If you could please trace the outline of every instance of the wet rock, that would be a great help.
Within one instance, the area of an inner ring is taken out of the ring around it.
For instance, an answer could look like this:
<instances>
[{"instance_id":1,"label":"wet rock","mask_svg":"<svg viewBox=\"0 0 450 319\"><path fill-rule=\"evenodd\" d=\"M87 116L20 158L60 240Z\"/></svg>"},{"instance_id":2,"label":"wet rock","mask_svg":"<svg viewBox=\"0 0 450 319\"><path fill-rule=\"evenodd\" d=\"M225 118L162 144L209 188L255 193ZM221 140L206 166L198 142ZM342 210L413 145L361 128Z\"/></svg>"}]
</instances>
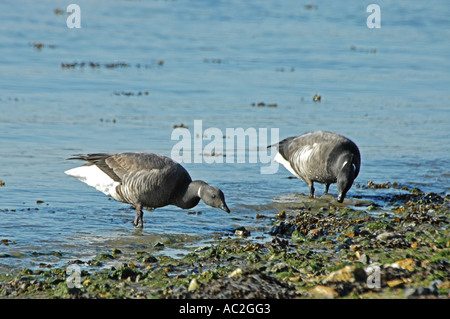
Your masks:
<instances>
[{"instance_id":1,"label":"wet rock","mask_svg":"<svg viewBox=\"0 0 450 319\"><path fill-rule=\"evenodd\" d=\"M282 272L286 272L291 270L291 266L290 268L286 263L282 262L275 264L271 269L272 272L277 273Z\"/></svg>"},{"instance_id":2,"label":"wet rock","mask_svg":"<svg viewBox=\"0 0 450 319\"><path fill-rule=\"evenodd\" d=\"M77 259L73 260L68 262L69 265L73 264L82 265L80 264L85 264L85 262L81 260Z\"/></svg>"},{"instance_id":3,"label":"wet rock","mask_svg":"<svg viewBox=\"0 0 450 319\"><path fill-rule=\"evenodd\" d=\"M228 275L229 278L236 278L241 276L243 272L244 271L240 268L237 268Z\"/></svg>"},{"instance_id":4,"label":"wet rock","mask_svg":"<svg viewBox=\"0 0 450 319\"><path fill-rule=\"evenodd\" d=\"M393 279L395 280L387 281L387 285L392 288L395 287L403 286L405 282L405 280L403 279Z\"/></svg>"},{"instance_id":5,"label":"wet rock","mask_svg":"<svg viewBox=\"0 0 450 319\"><path fill-rule=\"evenodd\" d=\"M54 293L55 297L60 298L69 299L73 299L78 298L81 294L82 293L80 289L75 287L71 288L68 287L66 282L60 282L56 287Z\"/></svg>"},{"instance_id":6,"label":"wet rock","mask_svg":"<svg viewBox=\"0 0 450 319\"><path fill-rule=\"evenodd\" d=\"M113 255L104 253L97 255L95 259L96 259L100 261L112 260L115 259Z\"/></svg>"},{"instance_id":7,"label":"wet rock","mask_svg":"<svg viewBox=\"0 0 450 319\"><path fill-rule=\"evenodd\" d=\"M126 279L136 281L137 277L142 275L139 271L130 267L126 265L118 269L115 269L111 272L109 277L113 279L117 279L121 280Z\"/></svg>"},{"instance_id":8,"label":"wet rock","mask_svg":"<svg viewBox=\"0 0 450 319\"><path fill-rule=\"evenodd\" d=\"M249 231L244 227L242 226L238 228L234 231L235 236L238 237L246 238L246 237L250 236L250 231Z\"/></svg>"},{"instance_id":9,"label":"wet rock","mask_svg":"<svg viewBox=\"0 0 450 319\"><path fill-rule=\"evenodd\" d=\"M163 243L159 242L156 243L152 246L159 249L161 249L165 247L165 245Z\"/></svg>"},{"instance_id":10,"label":"wet rock","mask_svg":"<svg viewBox=\"0 0 450 319\"><path fill-rule=\"evenodd\" d=\"M367 278L367 276L363 268L354 266L345 266L345 267L339 270L333 272L328 275L324 281L324 283L337 282L347 282L351 283L358 282L365 282Z\"/></svg>"},{"instance_id":11,"label":"wet rock","mask_svg":"<svg viewBox=\"0 0 450 319\"><path fill-rule=\"evenodd\" d=\"M317 239L318 237L323 235L322 229L320 228L317 228L310 230L307 234L306 236L310 239Z\"/></svg>"},{"instance_id":12,"label":"wet rock","mask_svg":"<svg viewBox=\"0 0 450 319\"><path fill-rule=\"evenodd\" d=\"M377 235L376 239L379 241L387 241L396 238L402 238L403 236L401 234L393 232L385 232L378 235Z\"/></svg>"},{"instance_id":13,"label":"wet rock","mask_svg":"<svg viewBox=\"0 0 450 319\"><path fill-rule=\"evenodd\" d=\"M192 292L198 289L200 286L196 279L194 278L193 278L190 283L188 287L188 291L191 292Z\"/></svg>"},{"instance_id":14,"label":"wet rock","mask_svg":"<svg viewBox=\"0 0 450 319\"><path fill-rule=\"evenodd\" d=\"M268 299L281 298L288 299L300 296L296 291L295 287L285 282L280 281L273 277L255 270L242 272L242 275L236 278L232 278L226 277L220 280L207 285L201 285L195 290L190 292L187 288L181 287L170 292L170 290L164 297L168 299L203 298L204 299L232 299Z\"/></svg>"},{"instance_id":15,"label":"wet rock","mask_svg":"<svg viewBox=\"0 0 450 319\"><path fill-rule=\"evenodd\" d=\"M409 287L404 289L403 292L404 296L407 298L424 296L433 295L437 294L437 290L434 286L432 287Z\"/></svg>"},{"instance_id":16,"label":"wet rock","mask_svg":"<svg viewBox=\"0 0 450 319\"><path fill-rule=\"evenodd\" d=\"M286 239L281 238L277 236L275 237L274 237L270 243L270 247L273 249L278 250L285 250L289 249L289 241Z\"/></svg>"},{"instance_id":17,"label":"wet rock","mask_svg":"<svg viewBox=\"0 0 450 319\"><path fill-rule=\"evenodd\" d=\"M331 287L320 285L318 285L316 286L307 292L310 294L314 297L320 298L331 299L335 298L339 296L339 294L336 290Z\"/></svg>"},{"instance_id":18,"label":"wet rock","mask_svg":"<svg viewBox=\"0 0 450 319\"><path fill-rule=\"evenodd\" d=\"M357 252L355 253L358 259L358 261L362 263L363 264L369 265L367 264L369 264L370 260L369 256L363 253Z\"/></svg>"},{"instance_id":19,"label":"wet rock","mask_svg":"<svg viewBox=\"0 0 450 319\"><path fill-rule=\"evenodd\" d=\"M271 230L270 229L269 234L273 236L278 235L285 235L290 236L293 232L295 230L295 226L288 222L281 222L279 225L273 226Z\"/></svg>"},{"instance_id":20,"label":"wet rock","mask_svg":"<svg viewBox=\"0 0 450 319\"><path fill-rule=\"evenodd\" d=\"M416 262L410 258L406 258L395 262L393 264L389 265L390 267L399 268L405 269L412 272L415 268Z\"/></svg>"},{"instance_id":21,"label":"wet rock","mask_svg":"<svg viewBox=\"0 0 450 319\"><path fill-rule=\"evenodd\" d=\"M120 249L116 248L115 247L112 251L114 257L118 256L118 255L122 254L122 251Z\"/></svg>"},{"instance_id":22,"label":"wet rock","mask_svg":"<svg viewBox=\"0 0 450 319\"><path fill-rule=\"evenodd\" d=\"M296 230L292 233L291 238L293 242L303 242L307 240L307 237L300 232L301 231Z\"/></svg>"},{"instance_id":23,"label":"wet rock","mask_svg":"<svg viewBox=\"0 0 450 319\"><path fill-rule=\"evenodd\" d=\"M152 255L148 253L143 252L139 252L138 257L138 261L146 263L154 263L158 262L158 259Z\"/></svg>"}]
</instances>

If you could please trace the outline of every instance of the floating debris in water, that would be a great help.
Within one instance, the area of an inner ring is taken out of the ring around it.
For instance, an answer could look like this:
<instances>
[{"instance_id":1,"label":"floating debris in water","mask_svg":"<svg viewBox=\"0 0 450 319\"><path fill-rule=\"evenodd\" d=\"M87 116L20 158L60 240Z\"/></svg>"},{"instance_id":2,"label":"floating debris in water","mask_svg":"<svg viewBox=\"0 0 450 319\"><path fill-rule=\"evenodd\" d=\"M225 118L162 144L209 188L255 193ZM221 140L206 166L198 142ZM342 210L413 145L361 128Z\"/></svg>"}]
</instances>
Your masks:
<instances>
[{"instance_id":1,"label":"floating debris in water","mask_svg":"<svg viewBox=\"0 0 450 319\"><path fill-rule=\"evenodd\" d=\"M226 154L221 153L217 153L214 151L210 152L212 153L203 153L203 156L220 157L218 156L226 157Z\"/></svg>"},{"instance_id":2,"label":"floating debris in water","mask_svg":"<svg viewBox=\"0 0 450 319\"><path fill-rule=\"evenodd\" d=\"M196 211L188 211L187 214L190 215L195 215L193 214L199 215L203 213L200 211L194 212Z\"/></svg>"},{"instance_id":3,"label":"floating debris in water","mask_svg":"<svg viewBox=\"0 0 450 319\"><path fill-rule=\"evenodd\" d=\"M308 4L304 6L306 9L310 10L314 9L317 10L318 8L318 6L314 4Z\"/></svg>"},{"instance_id":4,"label":"floating debris in water","mask_svg":"<svg viewBox=\"0 0 450 319\"><path fill-rule=\"evenodd\" d=\"M47 48L53 49L57 47L54 45L45 45L44 43L38 42L31 42L33 43L29 43L29 45L34 47L35 49L39 51L44 47L49 47Z\"/></svg>"},{"instance_id":5,"label":"floating debris in water","mask_svg":"<svg viewBox=\"0 0 450 319\"><path fill-rule=\"evenodd\" d=\"M103 65L107 68L127 67L131 66L130 65L124 62L118 62L116 63L107 63Z\"/></svg>"},{"instance_id":6,"label":"floating debris in water","mask_svg":"<svg viewBox=\"0 0 450 319\"><path fill-rule=\"evenodd\" d=\"M366 185L364 185L356 184L356 188L371 189L388 189L392 187L392 188L404 190L409 191L413 193L418 193L418 194L422 193L420 189L415 188L409 189L408 186L402 185L401 185L397 182L376 183L370 180L368 180Z\"/></svg>"},{"instance_id":7,"label":"floating debris in water","mask_svg":"<svg viewBox=\"0 0 450 319\"><path fill-rule=\"evenodd\" d=\"M181 123L180 125L175 124L174 126L173 124L173 128L189 128L185 125L183 124L185 123Z\"/></svg>"},{"instance_id":8,"label":"floating debris in water","mask_svg":"<svg viewBox=\"0 0 450 319\"><path fill-rule=\"evenodd\" d=\"M254 107L255 106L259 107L263 107L267 106L268 107L272 107L274 108L278 106L277 103L271 103L267 104L263 102L258 102L260 103L254 103L250 104Z\"/></svg>"},{"instance_id":9,"label":"floating debris in water","mask_svg":"<svg viewBox=\"0 0 450 319\"><path fill-rule=\"evenodd\" d=\"M0 180L0 187L2 187L6 186L6 183L2 180Z\"/></svg>"},{"instance_id":10,"label":"floating debris in water","mask_svg":"<svg viewBox=\"0 0 450 319\"><path fill-rule=\"evenodd\" d=\"M278 67L274 70L277 72L284 72L287 70L283 67ZM291 72L294 72L295 70L295 68L293 67L291 67L287 69Z\"/></svg>"},{"instance_id":11,"label":"floating debris in water","mask_svg":"<svg viewBox=\"0 0 450 319\"><path fill-rule=\"evenodd\" d=\"M16 244L16 242L14 241L12 241L8 239L1 239L0 242L0 244L2 244L6 246L9 246L11 244Z\"/></svg>"},{"instance_id":12,"label":"floating debris in water","mask_svg":"<svg viewBox=\"0 0 450 319\"><path fill-rule=\"evenodd\" d=\"M38 50L39 50L45 45L42 43L33 43L33 46Z\"/></svg>"},{"instance_id":13,"label":"floating debris in water","mask_svg":"<svg viewBox=\"0 0 450 319\"><path fill-rule=\"evenodd\" d=\"M108 63L92 62L94 61L87 62L84 61L80 62L74 62L70 63L62 62L61 65L62 68L85 68L83 67L88 66L91 68L105 68L110 69L129 68L133 67L133 66L133 64L124 62L112 62ZM164 62L163 60L158 60L151 64L147 64L135 63L134 67L139 68L147 68L145 69L151 68L157 66L161 66L165 63Z\"/></svg>"},{"instance_id":14,"label":"floating debris in water","mask_svg":"<svg viewBox=\"0 0 450 319\"><path fill-rule=\"evenodd\" d=\"M204 58L203 61L205 63L210 63L221 64L222 62L222 60L220 59L214 58L210 59L208 58Z\"/></svg>"},{"instance_id":15,"label":"floating debris in water","mask_svg":"<svg viewBox=\"0 0 450 319\"><path fill-rule=\"evenodd\" d=\"M356 46L352 45L351 44L350 49L351 51L355 51L359 52L374 54L376 53L376 48L365 49L357 48Z\"/></svg>"},{"instance_id":16,"label":"floating debris in water","mask_svg":"<svg viewBox=\"0 0 450 319\"><path fill-rule=\"evenodd\" d=\"M321 100L321 96L316 93L313 98L313 101L316 102L320 102Z\"/></svg>"},{"instance_id":17,"label":"floating debris in water","mask_svg":"<svg viewBox=\"0 0 450 319\"><path fill-rule=\"evenodd\" d=\"M113 94L117 96L140 96L144 95L147 96L149 95L149 91L143 91L145 92L140 91L136 92L125 91L119 92L115 91Z\"/></svg>"},{"instance_id":18,"label":"floating debris in water","mask_svg":"<svg viewBox=\"0 0 450 319\"><path fill-rule=\"evenodd\" d=\"M369 180L368 180L366 189L367 188L378 189L385 188L383 189L388 189L390 188L390 184L389 182L385 183L378 184L373 182Z\"/></svg>"},{"instance_id":19,"label":"floating debris in water","mask_svg":"<svg viewBox=\"0 0 450 319\"><path fill-rule=\"evenodd\" d=\"M100 118L100 122L111 122L115 124L116 123L116 119L112 119L112 120Z\"/></svg>"}]
</instances>

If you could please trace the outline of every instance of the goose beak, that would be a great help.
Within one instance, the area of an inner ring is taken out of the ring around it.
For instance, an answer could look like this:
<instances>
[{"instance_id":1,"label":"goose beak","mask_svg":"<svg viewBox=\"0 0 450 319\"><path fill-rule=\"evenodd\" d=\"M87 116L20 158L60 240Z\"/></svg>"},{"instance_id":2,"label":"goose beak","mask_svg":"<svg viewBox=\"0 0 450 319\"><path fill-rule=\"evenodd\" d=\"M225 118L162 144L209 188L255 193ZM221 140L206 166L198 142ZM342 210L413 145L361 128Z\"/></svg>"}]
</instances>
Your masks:
<instances>
[{"instance_id":1,"label":"goose beak","mask_svg":"<svg viewBox=\"0 0 450 319\"><path fill-rule=\"evenodd\" d=\"M341 194L339 194L337 198L337 200L340 204L341 203L344 201L344 197L346 197Z\"/></svg>"},{"instance_id":2,"label":"goose beak","mask_svg":"<svg viewBox=\"0 0 450 319\"><path fill-rule=\"evenodd\" d=\"M220 205L220 209L221 209L226 212L229 213L230 213L230 211L226 204L225 203L222 203L221 207Z\"/></svg>"}]
</instances>

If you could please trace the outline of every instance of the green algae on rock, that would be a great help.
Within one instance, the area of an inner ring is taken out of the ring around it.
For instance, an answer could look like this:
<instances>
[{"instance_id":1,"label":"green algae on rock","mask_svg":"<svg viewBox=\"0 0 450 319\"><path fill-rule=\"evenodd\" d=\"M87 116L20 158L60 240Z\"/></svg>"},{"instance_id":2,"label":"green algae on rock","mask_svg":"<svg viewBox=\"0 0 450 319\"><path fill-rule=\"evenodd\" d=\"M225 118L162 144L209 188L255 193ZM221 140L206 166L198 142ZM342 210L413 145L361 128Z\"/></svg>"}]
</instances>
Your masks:
<instances>
[{"instance_id":1,"label":"green algae on rock","mask_svg":"<svg viewBox=\"0 0 450 319\"><path fill-rule=\"evenodd\" d=\"M28 268L14 274L0 274L0 297L9 298L230 298L448 298L450 289L449 259L450 251L449 228L450 198L439 194L411 192L407 194L385 196L375 211L369 211L370 201L354 206L335 206L325 201L319 206L302 206L291 209L285 207L282 212L274 211L273 226L270 230L272 239L263 243L255 242L252 237L216 237L207 245L195 246L195 242L191 242L191 252L178 259L164 255L164 251L153 248L155 237L148 250L142 250L143 242L136 246L128 245L117 247L118 242L112 242L114 248L101 253L87 261L75 260L67 263L67 268L42 268L34 270ZM78 265L79 287L71 285L74 273L67 271L70 265ZM166 241L165 246L178 245L177 240ZM63 254L54 253L55 258L64 258ZM36 258L44 257L41 253Z\"/></svg>"}]
</instances>

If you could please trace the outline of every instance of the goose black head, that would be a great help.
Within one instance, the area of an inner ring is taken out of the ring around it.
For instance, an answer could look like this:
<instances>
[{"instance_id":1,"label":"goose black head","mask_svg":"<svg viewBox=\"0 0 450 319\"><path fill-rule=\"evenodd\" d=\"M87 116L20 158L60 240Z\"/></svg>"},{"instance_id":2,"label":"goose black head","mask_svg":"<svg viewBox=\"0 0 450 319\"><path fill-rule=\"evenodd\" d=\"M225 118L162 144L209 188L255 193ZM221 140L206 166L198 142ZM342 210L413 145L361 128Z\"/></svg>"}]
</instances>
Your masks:
<instances>
[{"instance_id":1,"label":"goose black head","mask_svg":"<svg viewBox=\"0 0 450 319\"><path fill-rule=\"evenodd\" d=\"M206 184L206 185L202 186L200 190L200 197L203 201L206 204L212 207L218 208L230 213L230 211L225 201L225 197L223 193L219 188L212 186Z\"/></svg>"},{"instance_id":2,"label":"goose black head","mask_svg":"<svg viewBox=\"0 0 450 319\"><path fill-rule=\"evenodd\" d=\"M353 182L357 175L357 169L355 164L350 161L345 161L337 177L337 188L339 193L337 199L338 202L341 203L343 202L349 189L350 189L353 183Z\"/></svg>"}]
</instances>

